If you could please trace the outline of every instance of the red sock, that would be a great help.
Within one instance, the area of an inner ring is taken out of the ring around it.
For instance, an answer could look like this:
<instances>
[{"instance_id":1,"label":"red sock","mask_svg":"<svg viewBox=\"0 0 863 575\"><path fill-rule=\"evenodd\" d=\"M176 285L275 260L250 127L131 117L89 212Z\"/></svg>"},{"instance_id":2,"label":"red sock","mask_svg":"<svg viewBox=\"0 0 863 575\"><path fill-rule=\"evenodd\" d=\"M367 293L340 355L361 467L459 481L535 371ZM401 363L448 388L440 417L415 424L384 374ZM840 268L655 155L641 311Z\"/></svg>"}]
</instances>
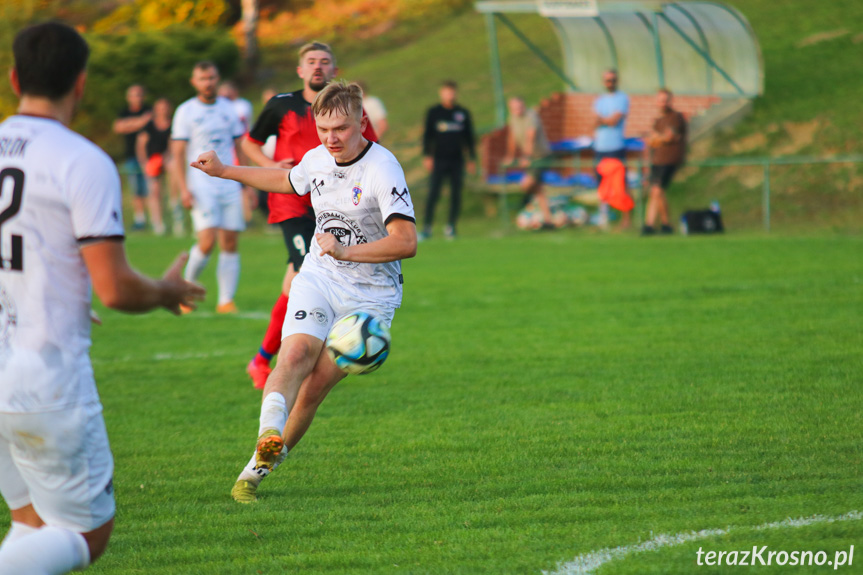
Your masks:
<instances>
[{"instance_id":1,"label":"red sock","mask_svg":"<svg viewBox=\"0 0 863 575\"><path fill-rule=\"evenodd\" d=\"M270 321L260 349L254 360L269 365L270 360L273 356L277 355L280 348L282 328L287 309L288 296L281 294L272 309Z\"/></svg>"}]
</instances>

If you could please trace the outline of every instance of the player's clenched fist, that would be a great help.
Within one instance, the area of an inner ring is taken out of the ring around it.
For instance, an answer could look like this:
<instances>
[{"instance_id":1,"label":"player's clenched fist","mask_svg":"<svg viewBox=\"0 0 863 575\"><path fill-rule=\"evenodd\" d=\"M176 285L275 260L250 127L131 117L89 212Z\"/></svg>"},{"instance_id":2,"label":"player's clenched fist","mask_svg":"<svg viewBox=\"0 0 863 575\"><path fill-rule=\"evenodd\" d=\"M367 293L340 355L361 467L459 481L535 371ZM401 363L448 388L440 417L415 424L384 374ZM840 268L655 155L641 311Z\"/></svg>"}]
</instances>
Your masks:
<instances>
[{"instance_id":1,"label":"player's clenched fist","mask_svg":"<svg viewBox=\"0 0 863 575\"><path fill-rule=\"evenodd\" d=\"M190 166L196 168L213 177L221 177L223 171L225 166L223 165L215 151L207 151L198 156L198 157L195 161L191 162Z\"/></svg>"},{"instance_id":2,"label":"player's clenched fist","mask_svg":"<svg viewBox=\"0 0 863 575\"><path fill-rule=\"evenodd\" d=\"M332 233L320 233L315 235L317 241L321 249L321 255L329 255L338 260L344 259L345 247Z\"/></svg>"}]
</instances>

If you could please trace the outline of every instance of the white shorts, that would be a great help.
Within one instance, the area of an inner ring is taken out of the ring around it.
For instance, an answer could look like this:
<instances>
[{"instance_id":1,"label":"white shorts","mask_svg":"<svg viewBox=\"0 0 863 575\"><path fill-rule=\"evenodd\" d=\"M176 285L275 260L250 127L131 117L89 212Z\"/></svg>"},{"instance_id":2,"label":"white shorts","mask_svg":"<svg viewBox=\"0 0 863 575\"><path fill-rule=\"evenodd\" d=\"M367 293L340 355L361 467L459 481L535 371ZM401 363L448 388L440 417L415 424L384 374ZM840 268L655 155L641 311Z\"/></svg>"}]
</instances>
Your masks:
<instances>
[{"instance_id":1,"label":"white shorts","mask_svg":"<svg viewBox=\"0 0 863 575\"><path fill-rule=\"evenodd\" d=\"M243 209L242 194L238 192L220 192L212 190L200 190L190 189L195 199L191 212L194 231L199 232L203 230L214 228L233 231L245 231L245 221Z\"/></svg>"},{"instance_id":2,"label":"white shorts","mask_svg":"<svg viewBox=\"0 0 863 575\"><path fill-rule=\"evenodd\" d=\"M292 281L287 310L282 330L282 339L295 334L306 334L325 341L333 324L340 319L358 311L365 311L378 317L390 328L396 307L385 303L359 299L336 282L314 273L306 272L304 267Z\"/></svg>"},{"instance_id":3,"label":"white shorts","mask_svg":"<svg viewBox=\"0 0 863 575\"><path fill-rule=\"evenodd\" d=\"M0 413L0 492L10 509L17 509L32 503L39 516L49 525L61 527L82 533L91 531L106 523L115 515L115 504L112 481L114 466L100 404L97 402L60 411L37 413Z\"/></svg>"}]
</instances>

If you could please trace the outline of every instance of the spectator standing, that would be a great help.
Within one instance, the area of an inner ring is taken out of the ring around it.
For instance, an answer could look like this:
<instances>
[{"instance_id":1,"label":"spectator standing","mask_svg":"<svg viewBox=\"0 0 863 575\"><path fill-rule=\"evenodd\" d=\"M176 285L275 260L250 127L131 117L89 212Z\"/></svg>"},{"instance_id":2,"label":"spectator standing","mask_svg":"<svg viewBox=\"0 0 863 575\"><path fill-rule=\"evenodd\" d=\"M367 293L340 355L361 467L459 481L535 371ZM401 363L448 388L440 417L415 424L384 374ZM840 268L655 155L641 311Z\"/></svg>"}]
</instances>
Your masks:
<instances>
[{"instance_id":1,"label":"spectator standing","mask_svg":"<svg viewBox=\"0 0 863 575\"><path fill-rule=\"evenodd\" d=\"M660 233L669 235L673 232L669 218L666 192L673 177L685 160L687 139L687 123L684 115L672 108L673 95L668 89L662 88L657 95L657 103L659 110L659 115L654 124L652 133L648 136L648 149L652 155L649 181L650 187L642 235L651 235L655 233L655 225L657 216L661 223Z\"/></svg>"},{"instance_id":2,"label":"spectator standing","mask_svg":"<svg viewBox=\"0 0 863 575\"><path fill-rule=\"evenodd\" d=\"M164 235L165 227L162 215L162 180L167 171L165 167L169 165L169 143L171 131L172 109L170 102L163 97L154 102L152 118L138 134L136 141L136 155L145 175L149 190L147 201L149 205L151 224L155 235ZM175 235L183 235L182 208L179 201L179 194L173 192L174 188L169 180L168 188L172 196L171 200L174 207L173 219Z\"/></svg>"},{"instance_id":3,"label":"spectator standing","mask_svg":"<svg viewBox=\"0 0 863 575\"><path fill-rule=\"evenodd\" d=\"M387 111L381 99L373 95L369 95L366 83L362 81L356 82L360 86L363 93L363 107L377 135L380 143L388 129Z\"/></svg>"},{"instance_id":4,"label":"spectator standing","mask_svg":"<svg viewBox=\"0 0 863 575\"><path fill-rule=\"evenodd\" d=\"M440 103L427 111L423 141L424 166L430 173L430 185L425 214L423 231L419 236L421 240L431 238L435 207L439 198L444 180L448 179L450 183L451 199L448 223L445 228L445 238L455 239L457 219L459 215L465 167L465 150L471 159L466 164L469 172L475 172L475 142L470 112L457 103L457 84L453 81L446 81L441 84L439 91Z\"/></svg>"},{"instance_id":5,"label":"spectator standing","mask_svg":"<svg viewBox=\"0 0 863 575\"><path fill-rule=\"evenodd\" d=\"M119 113L113 124L113 132L124 136L124 160L123 169L127 179L127 187L132 191L133 223L132 230L143 230L146 226L145 202L148 192L147 186L142 169L137 157L136 146L137 137L140 132L152 118L152 111L145 103L146 92L143 86L137 84L129 87L126 92L126 105Z\"/></svg>"},{"instance_id":6,"label":"spectator standing","mask_svg":"<svg viewBox=\"0 0 863 575\"><path fill-rule=\"evenodd\" d=\"M239 118L244 128L245 134L249 133L253 114L253 108L250 101L240 96L236 84L230 81L224 81L219 87L218 92L218 96L225 98L230 101L238 118ZM247 223L251 222L253 213L258 203L258 196L257 192L247 186L243 186L243 208L244 218ZM235 156L235 165L239 165L237 158Z\"/></svg>"},{"instance_id":7,"label":"spectator standing","mask_svg":"<svg viewBox=\"0 0 863 575\"><path fill-rule=\"evenodd\" d=\"M618 75L616 70L610 69L603 74L603 82L607 92L598 98L594 103L594 111L596 115L594 143L595 161L596 165L605 158L613 158L625 163L626 158L625 139L624 135L626 118L629 112L629 99L626 94L618 90ZM603 202L600 206L600 212L603 222L607 222L608 206ZM624 211L622 225L627 228L629 224L629 213Z\"/></svg>"},{"instance_id":8,"label":"spectator standing","mask_svg":"<svg viewBox=\"0 0 863 575\"><path fill-rule=\"evenodd\" d=\"M542 162L551 156L551 149L541 121L537 112L533 109L527 108L524 101L519 97L511 97L508 103L509 112L506 156L503 161L504 165L514 165L526 170L519 186L525 194L525 204L535 198L543 218L541 229L554 229L548 199L542 188Z\"/></svg>"}]
</instances>

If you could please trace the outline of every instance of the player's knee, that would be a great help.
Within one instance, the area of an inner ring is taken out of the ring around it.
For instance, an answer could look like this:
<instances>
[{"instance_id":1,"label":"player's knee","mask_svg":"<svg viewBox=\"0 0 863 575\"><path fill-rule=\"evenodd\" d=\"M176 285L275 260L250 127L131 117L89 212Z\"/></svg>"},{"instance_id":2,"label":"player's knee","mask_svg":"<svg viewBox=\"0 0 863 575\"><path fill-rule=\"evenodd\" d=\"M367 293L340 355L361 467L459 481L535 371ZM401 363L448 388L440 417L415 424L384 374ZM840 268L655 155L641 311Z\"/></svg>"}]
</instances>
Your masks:
<instances>
[{"instance_id":1,"label":"player's knee","mask_svg":"<svg viewBox=\"0 0 863 575\"><path fill-rule=\"evenodd\" d=\"M103 554L107 547L114 525L114 519L112 519L95 530L82 534L87 542L90 553L90 562L93 563Z\"/></svg>"},{"instance_id":2,"label":"player's knee","mask_svg":"<svg viewBox=\"0 0 863 575\"><path fill-rule=\"evenodd\" d=\"M289 342L283 342L282 346L279 352L277 368L281 366L289 370L310 364L314 359L314 351L310 343L302 339Z\"/></svg>"}]
</instances>

